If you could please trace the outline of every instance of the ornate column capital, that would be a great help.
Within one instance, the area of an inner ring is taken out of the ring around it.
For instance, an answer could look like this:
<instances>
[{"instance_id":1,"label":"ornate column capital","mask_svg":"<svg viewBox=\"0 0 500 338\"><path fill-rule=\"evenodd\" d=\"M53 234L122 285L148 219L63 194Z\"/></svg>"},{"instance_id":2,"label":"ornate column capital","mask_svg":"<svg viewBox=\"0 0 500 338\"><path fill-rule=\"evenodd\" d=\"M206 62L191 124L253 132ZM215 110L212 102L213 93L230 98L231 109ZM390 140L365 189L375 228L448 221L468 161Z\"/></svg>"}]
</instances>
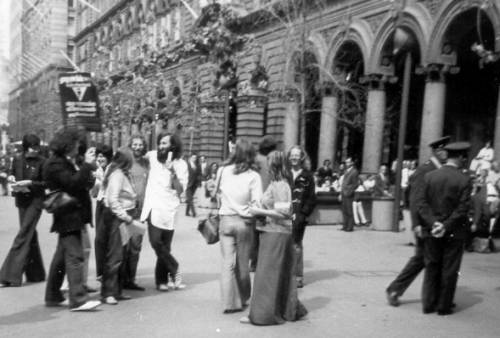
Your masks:
<instances>
[{"instance_id":1,"label":"ornate column capital","mask_svg":"<svg viewBox=\"0 0 500 338\"><path fill-rule=\"evenodd\" d=\"M425 66L421 66L416 68L415 73L418 75L426 75L426 81L431 82L445 82L446 78L448 74L455 75L460 71L460 67L451 65L434 63L432 63Z\"/></svg>"},{"instance_id":2,"label":"ornate column capital","mask_svg":"<svg viewBox=\"0 0 500 338\"><path fill-rule=\"evenodd\" d=\"M338 85L335 82L331 81L323 81L321 85L321 89L323 94L323 97L334 97L339 95L340 89Z\"/></svg>"},{"instance_id":3,"label":"ornate column capital","mask_svg":"<svg viewBox=\"0 0 500 338\"><path fill-rule=\"evenodd\" d=\"M398 79L396 76L385 75L381 74L377 74L373 73L375 74L368 74L360 79L360 83L363 84L367 84L369 90L377 90L384 91L385 89L385 83L389 82L390 83L396 83Z\"/></svg>"}]
</instances>

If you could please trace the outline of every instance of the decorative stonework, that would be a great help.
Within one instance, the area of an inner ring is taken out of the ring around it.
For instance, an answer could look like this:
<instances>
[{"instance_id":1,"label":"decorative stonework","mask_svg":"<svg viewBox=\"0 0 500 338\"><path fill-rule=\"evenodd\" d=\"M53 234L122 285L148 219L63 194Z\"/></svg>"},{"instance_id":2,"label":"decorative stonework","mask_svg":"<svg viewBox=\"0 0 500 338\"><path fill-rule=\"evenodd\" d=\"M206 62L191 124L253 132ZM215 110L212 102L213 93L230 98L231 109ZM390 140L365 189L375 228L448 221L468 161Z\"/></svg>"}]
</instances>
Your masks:
<instances>
[{"instance_id":1,"label":"decorative stonework","mask_svg":"<svg viewBox=\"0 0 500 338\"><path fill-rule=\"evenodd\" d=\"M383 21L387 14L387 12L382 12L375 15L368 17L364 18L364 19L369 25L373 33L375 34Z\"/></svg>"},{"instance_id":2,"label":"decorative stonework","mask_svg":"<svg viewBox=\"0 0 500 338\"><path fill-rule=\"evenodd\" d=\"M323 38L326 43L329 44L332 38L335 34L338 28L338 26L333 26L335 27L330 27L320 31L320 34Z\"/></svg>"},{"instance_id":3,"label":"decorative stonework","mask_svg":"<svg viewBox=\"0 0 500 338\"><path fill-rule=\"evenodd\" d=\"M436 16L443 1L441 0L425 0L421 1L424 5L429 11L429 12L433 18L436 17Z\"/></svg>"}]
</instances>

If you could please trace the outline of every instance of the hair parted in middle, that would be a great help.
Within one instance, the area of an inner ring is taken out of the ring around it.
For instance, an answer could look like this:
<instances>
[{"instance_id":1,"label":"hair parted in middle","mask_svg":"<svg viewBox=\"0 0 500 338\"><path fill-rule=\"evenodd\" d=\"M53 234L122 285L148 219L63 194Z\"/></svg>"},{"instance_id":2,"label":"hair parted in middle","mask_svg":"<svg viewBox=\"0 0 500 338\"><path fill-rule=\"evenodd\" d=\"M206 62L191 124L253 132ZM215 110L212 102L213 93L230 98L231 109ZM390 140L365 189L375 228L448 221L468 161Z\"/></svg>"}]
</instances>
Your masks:
<instances>
[{"instance_id":1,"label":"hair parted in middle","mask_svg":"<svg viewBox=\"0 0 500 338\"><path fill-rule=\"evenodd\" d=\"M143 134L136 133L132 135L131 135L128 146L131 148L133 141L139 139L141 140L144 146L142 155L144 156L146 154L148 146L146 139Z\"/></svg>"},{"instance_id":2,"label":"hair parted in middle","mask_svg":"<svg viewBox=\"0 0 500 338\"><path fill-rule=\"evenodd\" d=\"M310 159L308 155L302 146L298 145L293 145L295 146L290 147L286 156L288 164L290 160L290 155L292 150L297 149L300 151L300 161L302 169L310 170Z\"/></svg>"},{"instance_id":3,"label":"hair parted in middle","mask_svg":"<svg viewBox=\"0 0 500 338\"><path fill-rule=\"evenodd\" d=\"M161 132L157 137L157 145L159 146L160 142L164 137L169 136L170 138L170 143L171 147L170 151L172 152L172 159L179 159L182 157L183 147L181 139L177 134L174 134L166 132Z\"/></svg>"},{"instance_id":4,"label":"hair parted in middle","mask_svg":"<svg viewBox=\"0 0 500 338\"><path fill-rule=\"evenodd\" d=\"M120 147L115 153L107 170L106 171L105 176L103 182L103 187L107 187L108 182L111 175L115 170L120 169L127 177L132 166L133 162L133 154L130 148L126 147Z\"/></svg>"},{"instance_id":5,"label":"hair parted in middle","mask_svg":"<svg viewBox=\"0 0 500 338\"><path fill-rule=\"evenodd\" d=\"M267 156L267 160L269 169L270 181L278 181L285 180L289 183L293 182L292 181L292 177L286 155L284 152L275 150L270 152Z\"/></svg>"},{"instance_id":6,"label":"hair parted in middle","mask_svg":"<svg viewBox=\"0 0 500 338\"><path fill-rule=\"evenodd\" d=\"M244 139L238 139L236 142L235 147L233 152L225 163L225 165L235 164L234 174L239 174L246 171L250 169L256 170L255 160L256 152L254 147L248 140Z\"/></svg>"}]
</instances>

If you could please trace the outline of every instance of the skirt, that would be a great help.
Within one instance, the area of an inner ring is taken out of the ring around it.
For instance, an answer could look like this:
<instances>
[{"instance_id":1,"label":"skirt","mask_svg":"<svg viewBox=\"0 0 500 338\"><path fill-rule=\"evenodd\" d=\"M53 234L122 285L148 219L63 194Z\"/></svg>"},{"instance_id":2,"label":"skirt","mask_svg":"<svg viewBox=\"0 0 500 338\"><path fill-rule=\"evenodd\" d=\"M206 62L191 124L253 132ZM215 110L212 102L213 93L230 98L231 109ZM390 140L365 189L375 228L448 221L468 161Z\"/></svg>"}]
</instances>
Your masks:
<instances>
[{"instance_id":1,"label":"skirt","mask_svg":"<svg viewBox=\"0 0 500 338\"><path fill-rule=\"evenodd\" d=\"M293 241L291 234L275 232L261 232L260 237L259 250L257 267L254 279L254 288L250 306L250 311L249 318L252 324L259 325L272 325L281 324L287 321L296 321L307 314L306 308L302 305L298 299L298 294L294 272L296 261Z\"/></svg>"}]
</instances>

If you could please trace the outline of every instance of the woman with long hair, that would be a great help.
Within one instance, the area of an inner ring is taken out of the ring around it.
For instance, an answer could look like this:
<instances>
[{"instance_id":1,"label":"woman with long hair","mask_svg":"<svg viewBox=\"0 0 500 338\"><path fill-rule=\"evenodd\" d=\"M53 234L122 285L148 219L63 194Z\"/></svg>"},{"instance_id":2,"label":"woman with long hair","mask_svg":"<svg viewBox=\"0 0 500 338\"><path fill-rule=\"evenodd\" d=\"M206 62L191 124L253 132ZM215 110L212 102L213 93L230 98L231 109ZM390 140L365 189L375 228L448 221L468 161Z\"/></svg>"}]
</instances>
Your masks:
<instances>
[{"instance_id":1,"label":"woman with long hair","mask_svg":"<svg viewBox=\"0 0 500 338\"><path fill-rule=\"evenodd\" d=\"M122 287L119 284L119 272L123 257L123 240L120 230L121 224L129 225L138 221L134 219L137 202L137 195L130 179L129 171L132 165L133 157L131 150L128 148L120 148L115 154L105 174L103 182L103 186L105 190L104 199L105 206L102 213L102 219L103 223L96 235L96 241L103 243L105 250L101 291L101 296L104 303L113 305L117 304L119 299L129 299L121 294Z\"/></svg>"},{"instance_id":2,"label":"woman with long hair","mask_svg":"<svg viewBox=\"0 0 500 338\"><path fill-rule=\"evenodd\" d=\"M219 169L218 176L221 202L219 211L220 219L220 238L222 258L221 287L224 314L243 310L249 300L251 292L251 286L249 268L249 258L252 240L252 215L249 209L250 204L259 202L262 196L262 187L260 175L254 168L255 148L246 140L240 139L236 142L234 150L225 165Z\"/></svg>"},{"instance_id":3,"label":"woman with long hair","mask_svg":"<svg viewBox=\"0 0 500 338\"><path fill-rule=\"evenodd\" d=\"M249 317L242 317L241 322L250 322L256 325L271 325L280 324L286 321L295 321L307 314L305 307L298 301L297 292L297 286L294 273L296 261L294 243L292 236L292 192L291 188L292 178L285 154L280 151L273 151L267 156L268 162L270 183L263 196L261 202L262 207L255 205L250 206L250 211L254 216L266 216L266 222L257 227L260 232L258 256L258 262L254 279L254 288L251 301Z\"/></svg>"}]
</instances>

